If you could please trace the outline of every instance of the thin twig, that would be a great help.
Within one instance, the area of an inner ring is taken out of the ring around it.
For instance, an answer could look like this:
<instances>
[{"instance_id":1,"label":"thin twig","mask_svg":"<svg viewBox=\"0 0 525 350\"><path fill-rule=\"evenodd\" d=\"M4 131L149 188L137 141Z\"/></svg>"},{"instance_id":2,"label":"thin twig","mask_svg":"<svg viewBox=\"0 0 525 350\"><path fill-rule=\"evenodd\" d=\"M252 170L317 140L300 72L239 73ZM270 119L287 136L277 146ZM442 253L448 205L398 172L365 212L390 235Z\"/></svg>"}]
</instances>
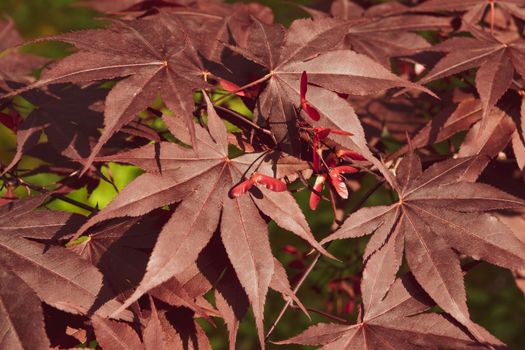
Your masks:
<instances>
[{"instance_id":1,"label":"thin twig","mask_svg":"<svg viewBox=\"0 0 525 350\"><path fill-rule=\"evenodd\" d=\"M55 198L76 206L92 213L97 213L98 211L97 209L80 202L58 193L53 193L51 196Z\"/></svg>"},{"instance_id":2,"label":"thin twig","mask_svg":"<svg viewBox=\"0 0 525 350\"><path fill-rule=\"evenodd\" d=\"M272 132L270 130L263 128L257 124L253 122L247 118L236 112L230 109L220 106L214 106L215 108L228 113L234 117L249 125L258 131L259 131L271 137L274 142L277 143L277 142L274 137Z\"/></svg>"},{"instance_id":3,"label":"thin twig","mask_svg":"<svg viewBox=\"0 0 525 350\"><path fill-rule=\"evenodd\" d=\"M55 198L76 206L87 211L94 213L98 212L98 209L92 207L81 202L79 202L64 195L60 193L53 193L52 192L51 197ZM31 184L24 181L20 182L25 186L26 186L32 190L43 193L47 191L49 191L48 190L42 187Z\"/></svg>"}]
</instances>

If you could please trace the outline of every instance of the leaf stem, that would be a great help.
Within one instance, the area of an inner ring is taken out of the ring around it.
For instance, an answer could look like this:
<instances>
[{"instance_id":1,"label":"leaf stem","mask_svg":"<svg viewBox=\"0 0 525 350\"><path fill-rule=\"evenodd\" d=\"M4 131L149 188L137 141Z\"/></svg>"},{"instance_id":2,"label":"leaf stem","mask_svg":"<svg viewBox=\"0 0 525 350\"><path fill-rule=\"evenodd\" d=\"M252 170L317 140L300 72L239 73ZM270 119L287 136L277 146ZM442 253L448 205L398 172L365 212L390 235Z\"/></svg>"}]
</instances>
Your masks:
<instances>
[{"instance_id":1,"label":"leaf stem","mask_svg":"<svg viewBox=\"0 0 525 350\"><path fill-rule=\"evenodd\" d=\"M264 76L239 88L224 95L213 101L211 102L215 105L214 106L225 98L237 93L268 80L273 74L269 73Z\"/></svg>"}]
</instances>

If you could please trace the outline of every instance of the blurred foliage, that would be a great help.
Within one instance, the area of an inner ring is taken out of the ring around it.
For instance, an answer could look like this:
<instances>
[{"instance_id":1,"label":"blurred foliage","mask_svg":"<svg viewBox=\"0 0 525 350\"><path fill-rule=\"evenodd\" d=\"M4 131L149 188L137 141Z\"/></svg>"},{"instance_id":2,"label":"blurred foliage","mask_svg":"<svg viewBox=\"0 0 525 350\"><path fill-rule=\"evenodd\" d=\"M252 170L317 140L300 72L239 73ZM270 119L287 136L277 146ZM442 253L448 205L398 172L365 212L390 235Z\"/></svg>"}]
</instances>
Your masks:
<instances>
[{"instance_id":1,"label":"blurred foliage","mask_svg":"<svg viewBox=\"0 0 525 350\"><path fill-rule=\"evenodd\" d=\"M471 270L466 279L468 300L473 320L479 323L516 350L525 344L525 301L522 294L516 287L509 271L483 263ZM341 261L321 260L298 294L307 307L317 310L327 311L334 315L353 321L357 315L357 307L349 310L348 298L343 291L355 286L362 267L360 258L368 238L362 238L334 243L329 250ZM6 14L14 19L20 32L27 39L68 31L96 27L104 23L96 19L99 14L92 10L80 6L72 0L0 0L0 15ZM92 206L102 208L108 204L124 186L140 174L141 170L135 167L111 163L102 168L102 174L113 183L103 180L90 194L85 187L72 192L69 197ZM287 268L290 279L294 284L300 277L304 267L300 264L308 264L312 257L307 257L302 263L296 258L306 255L309 251L307 246L295 236L271 224L270 234L275 254ZM308 190L296 192L296 197L317 237L322 238L330 232L333 216L330 203L323 201L315 213L308 208ZM305 13L296 4L314 6L321 9L329 7L330 1L313 0L283 1L279 0L259 0L264 4L271 7L274 11L276 20L288 26L295 18L304 17ZM311 321L298 309L290 308L275 331L272 339L284 339L294 335L311 325ZM251 349L258 343L253 320L250 314L241 324L238 339L238 349ZM15 135L0 123L0 162L7 164L13 156L16 145ZM32 44L22 50L53 58L61 57L67 54L69 46L56 43ZM361 184L351 196L346 209L350 211L376 182L371 175L354 178ZM203 321L202 323L211 338L214 349L227 349L226 329L220 321L216 329ZM267 327L274 321L284 302L280 296L270 290L265 317ZM365 204L369 206L389 203L394 199L389 191L383 188L374 193ZM43 187L54 184L59 178L56 174L40 174L24 180ZM70 211L86 215L88 212L66 202L56 200L49 205L51 209ZM248 116L249 112L239 99L225 101L230 108ZM21 165L27 169L40 164L38 160L25 157ZM328 322L333 321L311 311L312 322ZM297 346L276 346L270 343L268 349L297 349ZM435 146L445 154L449 149L448 143ZM29 195L24 188L20 187L14 192L19 196ZM299 251L294 254L286 253L286 246L294 246ZM453 138L453 143L457 147L463 135ZM392 148L400 146L392 143ZM358 305L359 299L353 304Z\"/></svg>"}]
</instances>

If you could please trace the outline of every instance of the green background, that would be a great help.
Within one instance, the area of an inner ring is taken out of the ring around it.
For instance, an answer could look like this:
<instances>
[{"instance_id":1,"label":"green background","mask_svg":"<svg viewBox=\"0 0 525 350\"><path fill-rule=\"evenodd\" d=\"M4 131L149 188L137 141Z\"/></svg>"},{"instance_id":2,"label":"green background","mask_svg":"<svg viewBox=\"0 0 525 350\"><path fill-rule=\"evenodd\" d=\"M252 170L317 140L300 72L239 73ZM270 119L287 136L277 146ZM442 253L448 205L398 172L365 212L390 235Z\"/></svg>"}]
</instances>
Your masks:
<instances>
[{"instance_id":1,"label":"green background","mask_svg":"<svg viewBox=\"0 0 525 350\"><path fill-rule=\"evenodd\" d=\"M466 278L468 301L473 319L516 350L525 347L525 298L515 286L512 276L508 271L482 263L468 274ZM94 27L101 24L94 19L101 14L78 5L71 0L1 0L0 5L0 14L6 14L14 19L18 29L26 39L68 31ZM331 247L332 253L340 258L342 262L322 260L298 294L307 306L321 310L326 310L327 300L337 300L342 296L326 287L330 279L344 279L359 273L361 268L360 257L366 243L366 239L339 242ZM329 203L323 203L315 214L308 209L307 200L308 194L304 191L297 194L297 198L305 212L314 232L320 233L320 237L328 232L332 217ZM285 339L298 333L310 325L308 319L298 310L290 309L280 323L272 338L276 340ZM111 184L102 181L98 188L92 194L83 189L76 192L71 197L89 204L104 207L117 193ZM286 244L292 244L307 252L308 248L290 234L271 225L271 240L275 253L285 266L292 260L291 255L282 252L282 247ZM277 22L288 24L295 18L302 17L306 14L290 1L266 0L261 2L273 8ZM251 349L256 347L257 341L253 320L250 315L242 322L238 338L238 349ZM109 167L118 189L122 188L141 172L133 167L110 164ZM24 50L48 57L55 58L63 56L68 52L64 45L53 43L45 43L24 48ZM5 163L12 157L16 137L7 129L0 124L0 160ZM227 349L225 328L220 324L216 330L208 325L203 324L210 335L214 349ZM284 302L277 294L271 292L267 303L266 322L267 327L275 318ZM352 207L359 199L374 183L373 178L365 177L362 182L362 189L352 195L348 208ZM379 190L366 204L375 205L391 201L390 195ZM49 174L33 177L30 181L43 185L54 183L56 176ZM52 205L54 209L84 212L66 203L55 201ZM294 2L306 5L316 5L327 6L326 2L304 0ZM287 269L292 280L296 279L302 270L294 267ZM312 313L313 322L331 322L325 318ZM345 318L355 317L355 311L351 315L331 311L338 316ZM270 344L269 348L290 349L298 347L288 346L277 346ZM35 160L24 160L28 164L35 164ZM18 188L17 193L22 194L23 190Z\"/></svg>"}]
</instances>

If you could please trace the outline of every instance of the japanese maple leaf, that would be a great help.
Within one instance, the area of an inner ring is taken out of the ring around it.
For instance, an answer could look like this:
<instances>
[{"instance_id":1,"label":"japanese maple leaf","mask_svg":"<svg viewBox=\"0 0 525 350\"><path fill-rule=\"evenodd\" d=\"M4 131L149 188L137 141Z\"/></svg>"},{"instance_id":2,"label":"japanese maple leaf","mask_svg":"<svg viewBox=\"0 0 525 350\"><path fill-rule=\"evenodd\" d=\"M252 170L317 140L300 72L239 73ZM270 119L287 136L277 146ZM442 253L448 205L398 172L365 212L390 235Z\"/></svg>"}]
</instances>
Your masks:
<instances>
[{"instance_id":1,"label":"japanese maple leaf","mask_svg":"<svg viewBox=\"0 0 525 350\"><path fill-rule=\"evenodd\" d=\"M521 0L429 0L418 6L413 8L412 11L428 12L441 11L452 11L467 12L463 15L463 19L473 23L476 23L482 20L487 10L492 11L496 7L509 14L522 20L525 19L525 9L522 7L525 6L525 1Z\"/></svg>"},{"instance_id":2,"label":"japanese maple leaf","mask_svg":"<svg viewBox=\"0 0 525 350\"><path fill-rule=\"evenodd\" d=\"M441 308L467 327L474 335L479 336L472 327L466 303L466 298L459 258L455 251L507 268L514 269L525 266L525 244L515 237L512 232L492 215L484 212L503 208L520 208L525 205L524 201L486 184L463 182L463 177L469 170L478 157L451 159L433 165L422 172L420 159L412 152L402 160L397 169L397 175L399 202L390 206L380 206L362 209L349 216L340 229L321 242L323 243L338 239L362 236L375 232L368 244L364 256L365 260L385 245L393 245L397 247L384 265L394 266L393 276L401 262L403 251L411 271L420 285Z\"/></svg>"},{"instance_id":3,"label":"japanese maple leaf","mask_svg":"<svg viewBox=\"0 0 525 350\"><path fill-rule=\"evenodd\" d=\"M398 56L408 55L416 51L430 46L426 40L414 32L422 30L440 30L450 28L450 19L442 17L430 16L421 16L399 15L383 18L370 18L366 20L354 23L350 28L345 39L345 44L357 52L369 56L389 69L390 65L390 58Z\"/></svg>"},{"instance_id":4,"label":"japanese maple leaf","mask_svg":"<svg viewBox=\"0 0 525 350\"><path fill-rule=\"evenodd\" d=\"M88 30L59 35L42 39L62 41L74 45L79 51L52 65L43 72L39 81L26 89L42 87L51 84L69 82L73 83L127 77L116 84L106 98L105 111L104 130L85 165L86 169L102 146L123 126L133 120L136 115L150 105L157 95L161 96L170 110L188 123L193 135L193 90L202 87L206 84L202 78L203 70L196 52L190 42L184 29L173 18L166 14L131 21L115 20L109 28L100 30Z\"/></svg>"},{"instance_id":5,"label":"japanese maple leaf","mask_svg":"<svg viewBox=\"0 0 525 350\"><path fill-rule=\"evenodd\" d=\"M481 119L483 109L478 99L468 99L444 109L423 126L411 139L410 145L406 145L387 157L387 160L398 158L409 150L410 146L415 149L435 144L443 141L451 137L461 131L467 130L475 123Z\"/></svg>"},{"instance_id":6,"label":"japanese maple leaf","mask_svg":"<svg viewBox=\"0 0 525 350\"><path fill-rule=\"evenodd\" d=\"M372 303L364 308L364 312L356 324L352 325L320 323L309 328L302 333L290 339L276 343L281 344L324 345L321 349L332 350L352 349L359 350L404 349L433 349L442 348L465 349L485 349L487 345L496 346L502 345L499 341L477 326L488 340L484 343L479 343L458 324L445 315L425 312L434 304L420 288L410 275L405 275L402 279L397 279L384 299L380 297L374 299ZM370 280L365 276L362 283L364 291L374 287L374 281Z\"/></svg>"},{"instance_id":7,"label":"japanese maple leaf","mask_svg":"<svg viewBox=\"0 0 525 350\"><path fill-rule=\"evenodd\" d=\"M525 242L525 210L517 210L515 211L504 211L497 214L498 218L512 230L516 235L520 239ZM517 286L525 296L525 269L514 271L513 272Z\"/></svg>"},{"instance_id":8,"label":"japanese maple leaf","mask_svg":"<svg viewBox=\"0 0 525 350\"><path fill-rule=\"evenodd\" d=\"M103 226L90 231L84 236L68 245L69 249L99 268L107 280L108 284L117 300L125 301L132 293L132 289L138 285L144 275L148 259L148 253L144 250L153 248L159 233L169 217L169 212L158 210L143 217L138 217L130 219L116 219ZM205 310L194 302L194 296L188 294L183 285L175 281L159 288L152 294L169 303L187 307L203 315L207 315Z\"/></svg>"},{"instance_id":9,"label":"japanese maple leaf","mask_svg":"<svg viewBox=\"0 0 525 350\"><path fill-rule=\"evenodd\" d=\"M57 245L46 246L24 237L44 239L62 237L74 233L78 226L74 216L68 213L57 213L41 211L34 211L48 196L20 200L8 205L2 206L0 213L0 264L14 273L37 294L40 299L50 305L67 312L75 314L91 314L96 313L107 317L118 308L121 304L115 300L111 300L105 292L102 284L103 276L97 268L66 249ZM125 319L131 319L130 312L121 316Z\"/></svg>"},{"instance_id":10,"label":"japanese maple leaf","mask_svg":"<svg viewBox=\"0 0 525 350\"><path fill-rule=\"evenodd\" d=\"M407 12L408 7L398 2L387 2L372 6L365 9L351 0L334 0L331 4L329 11L332 16L336 18L352 20L359 19L363 17L367 17L371 18L380 16L385 17L402 13ZM312 18L321 18L326 17L327 13L303 6L299 6L312 16Z\"/></svg>"},{"instance_id":11,"label":"japanese maple leaf","mask_svg":"<svg viewBox=\"0 0 525 350\"><path fill-rule=\"evenodd\" d=\"M498 108L493 108L486 123L479 122L470 129L459 149L458 156L463 157L476 156L476 160L466 169L462 177L463 181L475 182L491 160L504 150L511 141L513 136L516 132L516 126L510 116Z\"/></svg>"},{"instance_id":12,"label":"japanese maple leaf","mask_svg":"<svg viewBox=\"0 0 525 350\"><path fill-rule=\"evenodd\" d=\"M193 314L184 309L167 310L158 310L150 297L151 310L147 310L143 309L139 311L144 315L150 314L144 321L145 325L141 329L142 341L135 327L130 324L106 319L96 316L91 319L96 337L97 342L105 349L143 349L147 350L166 349L212 349L206 334L197 321L193 319Z\"/></svg>"},{"instance_id":13,"label":"japanese maple leaf","mask_svg":"<svg viewBox=\"0 0 525 350\"><path fill-rule=\"evenodd\" d=\"M516 162L521 170L525 168L525 134L523 130L525 123L525 100L522 96L521 109L521 116L519 121L516 126L517 131L513 134L512 141L513 150L516 158Z\"/></svg>"},{"instance_id":14,"label":"japanese maple leaf","mask_svg":"<svg viewBox=\"0 0 525 350\"><path fill-rule=\"evenodd\" d=\"M240 322L248 310L249 303L245 295L238 292L242 286L232 270L229 266L224 273L223 276L216 286L215 295L216 306L228 329L229 335L229 349L236 349L236 338ZM310 318L306 309L293 291L291 287L287 276L286 271L280 262L274 258L274 272L270 284L270 288L281 294L286 301L289 298L293 300L302 311Z\"/></svg>"},{"instance_id":15,"label":"japanese maple leaf","mask_svg":"<svg viewBox=\"0 0 525 350\"><path fill-rule=\"evenodd\" d=\"M261 342L264 342L262 321L265 298L273 274L274 264L267 233L267 225L259 210L282 227L296 234L324 253L328 254L315 240L297 203L288 191L274 192L260 185L258 192L237 196L230 196L230 189L241 182L255 170L261 174L279 178L303 169L309 165L299 162L298 166L287 162L279 164L279 154L251 153L232 159L228 158L226 129L206 96L208 104L208 132L199 126L195 129L197 141L193 149L171 143L151 144L141 148L98 159L131 163L141 167L147 172L128 185L105 209L91 219L81 228L80 232L103 220L117 217L142 215L156 208L183 200L161 232L147 266L146 274L134 293L124 305L129 305L143 294L180 272L196 260L200 252L210 240L215 230L220 227L222 241L239 280L246 291L254 312ZM185 129L181 123L178 128Z\"/></svg>"},{"instance_id":16,"label":"japanese maple leaf","mask_svg":"<svg viewBox=\"0 0 525 350\"><path fill-rule=\"evenodd\" d=\"M525 52L525 41L520 38L508 41L496 37L472 25L467 26L474 37L457 37L449 39L433 47L433 51L446 52L446 56L437 63L420 82L425 83L459 73L466 70L479 67L475 77L476 87L482 102L484 120L488 115L490 110L510 87L515 73L519 73L523 78L525 74L524 56Z\"/></svg>"},{"instance_id":17,"label":"japanese maple leaf","mask_svg":"<svg viewBox=\"0 0 525 350\"><path fill-rule=\"evenodd\" d=\"M340 50L332 51L343 39L350 27L350 22L329 18L318 20L303 19L294 21L286 32L280 25L267 25L258 21L252 26L246 48L229 46L235 51L267 69L268 74L257 81L261 83L266 82L266 86L259 97L257 111L261 123L269 123L277 140L285 145L292 146L296 135L296 115L293 107L306 103L320 113L322 125L324 117L331 120L333 111L340 105L348 104L338 97L336 93L363 95L377 93L395 87L421 88L400 78L369 58L349 50ZM301 101L301 74L306 71L308 75L308 83L318 86L309 86L308 95L305 101ZM318 126L331 127L326 125Z\"/></svg>"},{"instance_id":18,"label":"japanese maple leaf","mask_svg":"<svg viewBox=\"0 0 525 350\"><path fill-rule=\"evenodd\" d=\"M485 168L491 159L498 155L503 150L516 134L516 127L513 120L504 112L498 108L492 109L483 128L481 123L476 123L481 119L482 109L479 99L468 99L451 109L445 109L430 121L414 136L409 145L403 147L391 155L387 159L395 159L406 152L410 147L417 148L428 146L450 138L457 133L470 128L458 152L458 157L478 156L464 173L462 179L466 181L475 181Z\"/></svg>"},{"instance_id":19,"label":"japanese maple leaf","mask_svg":"<svg viewBox=\"0 0 525 350\"><path fill-rule=\"evenodd\" d=\"M392 138L401 142L406 142L406 138L407 132L411 138L421 128L425 125L425 121L420 117L423 112L424 100L421 95L417 99L411 96L401 97L394 100L386 100L380 97L373 98L367 97L358 97L352 96L349 99L362 123L370 144L375 146L386 130Z\"/></svg>"},{"instance_id":20,"label":"japanese maple leaf","mask_svg":"<svg viewBox=\"0 0 525 350\"><path fill-rule=\"evenodd\" d=\"M130 293L125 294L140 281L144 273L148 258L145 250L153 247L156 238L167 218L166 212L154 212L145 217L140 217L127 220L117 219L90 232L78 240L68 244L68 249L74 252L95 266L97 266L108 280L110 287L120 299L126 300Z\"/></svg>"},{"instance_id":21,"label":"japanese maple leaf","mask_svg":"<svg viewBox=\"0 0 525 350\"><path fill-rule=\"evenodd\" d=\"M7 82L26 83L30 83L35 79L30 76L33 70L41 67L47 60L43 58L19 52L14 47L22 44L23 40L15 27L15 23L9 18L5 20L0 20L0 90L11 90Z\"/></svg>"},{"instance_id":22,"label":"japanese maple leaf","mask_svg":"<svg viewBox=\"0 0 525 350\"><path fill-rule=\"evenodd\" d=\"M402 56L430 46L430 44L419 35L413 32L423 30L440 30L450 28L450 19L445 17L418 15L399 15L391 16L379 6L377 13L373 7L366 12L357 5L349 1L333 1L330 11L330 15L335 18L351 20L349 28L343 46L370 57L389 69L391 57ZM319 19L329 16L329 14L317 11L311 12L312 18Z\"/></svg>"}]
</instances>

